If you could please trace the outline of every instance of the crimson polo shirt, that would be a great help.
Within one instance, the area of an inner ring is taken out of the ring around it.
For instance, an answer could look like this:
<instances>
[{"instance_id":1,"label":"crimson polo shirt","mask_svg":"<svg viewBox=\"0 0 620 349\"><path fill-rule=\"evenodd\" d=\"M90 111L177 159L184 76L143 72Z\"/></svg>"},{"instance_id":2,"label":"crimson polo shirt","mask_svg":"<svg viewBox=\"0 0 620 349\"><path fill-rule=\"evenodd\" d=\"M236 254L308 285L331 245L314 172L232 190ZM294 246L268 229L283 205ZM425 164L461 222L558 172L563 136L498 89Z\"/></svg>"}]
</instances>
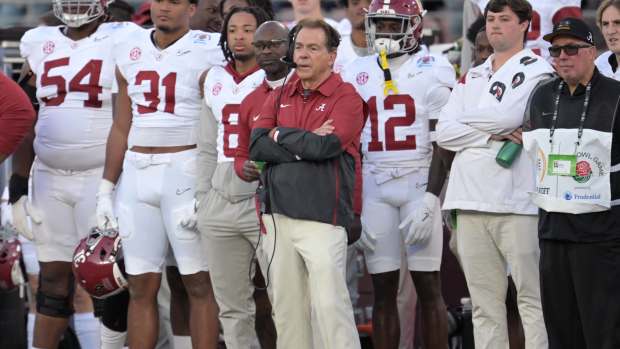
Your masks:
<instances>
[{"instance_id":1,"label":"crimson polo shirt","mask_svg":"<svg viewBox=\"0 0 620 349\"><path fill-rule=\"evenodd\" d=\"M0 75L0 154L8 155L13 153L24 137L31 129L35 119L36 115L30 100L23 90L20 88L18 84L2 73Z\"/></svg>"}]
</instances>

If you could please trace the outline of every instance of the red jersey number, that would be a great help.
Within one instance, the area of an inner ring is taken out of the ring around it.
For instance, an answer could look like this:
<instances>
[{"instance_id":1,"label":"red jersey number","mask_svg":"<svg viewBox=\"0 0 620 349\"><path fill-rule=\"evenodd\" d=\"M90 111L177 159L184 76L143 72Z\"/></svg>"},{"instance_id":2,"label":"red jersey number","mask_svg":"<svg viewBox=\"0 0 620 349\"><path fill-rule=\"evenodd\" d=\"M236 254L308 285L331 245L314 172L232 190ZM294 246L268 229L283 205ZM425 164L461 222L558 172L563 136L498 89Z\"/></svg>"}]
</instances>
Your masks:
<instances>
[{"instance_id":1,"label":"red jersey number","mask_svg":"<svg viewBox=\"0 0 620 349\"><path fill-rule=\"evenodd\" d=\"M379 140L378 114L377 109L376 97L374 96L368 100L369 112L369 117L371 125L371 140L368 145L368 151L383 151L406 150L411 150L416 149L416 139L415 135L407 135L404 140L396 140L395 135L395 127L411 126L415 121L415 106L413 98L409 95L388 95L384 101L384 110L393 110L396 105L404 105L405 109L405 115L392 117L386 120L385 125L385 144Z\"/></svg>"},{"instance_id":2,"label":"red jersey number","mask_svg":"<svg viewBox=\"0 0 620 349\"><path fill-rule=\"evenodd\" d=\"M144 82L148 82L150 86L149 91L143 94L145 99L149 104L146 106L138 104L137 109L139 114L146 114L156 112L161 101L159 92L160 80L160 74L156 71L140 71L136 76L135 85L140 85ZM175 91L177 73L171 72L161 79L161 85L165 88L164 105L164 112L174 114L175 102L176 104Z\"/></svg>"},{"instance_id":3,"label":"red jersey number","mask_svg":"<svg viewBox=\"0 0 620 349\"><path fill-rule=\"evenodd\" d=\"M230 138L232 135L236 135L238 140L239 131L238 118L239 118L240 106L239 104L226 104L222 110L222 121L224 133L223 138L223 151L225 156L230 158L234 158L237 147L230 147ZM236 115L237 123L231 123L231 115Z\"/></svg>"},{"instance_id":4,"label":"red jersey number","mask_svg":"<svg viewBox=\"0 0 620 349\"><path fill-rule=\"evenodd\" d=\"M46 106L59 106L65 101L67 90L70 92L82 92L88 94L88 99L84 101L84 107L98 108L102 108L102 101L98 98L103 89L100 85L100 81L102 65L102 60L92 59L72 78L67 87L66 79L61 75L50 75L51 70L59 67L68 66L70 63L70 58L66 57L58 59L44 62L44 70L40 81L41 87L52 86L56 86L57 93L55 97L43 97L42 100ZM82 82L87 79L86 83Z\"/></svg>"}]
</instances>

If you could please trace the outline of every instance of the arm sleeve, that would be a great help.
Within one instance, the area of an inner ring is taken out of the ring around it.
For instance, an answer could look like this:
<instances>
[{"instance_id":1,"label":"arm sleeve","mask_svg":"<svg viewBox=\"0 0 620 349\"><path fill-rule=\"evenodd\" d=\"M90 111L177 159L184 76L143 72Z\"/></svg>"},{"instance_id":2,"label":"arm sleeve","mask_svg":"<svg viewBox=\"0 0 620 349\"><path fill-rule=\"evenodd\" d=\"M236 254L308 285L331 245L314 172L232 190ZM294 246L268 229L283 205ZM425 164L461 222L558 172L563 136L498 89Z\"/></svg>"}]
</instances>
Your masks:
<instances>
[{"instance_id":1,"label":"arm sleeve","mask_svg":"<svg viewBox=\"0 0 620 349\"><path fill-rule=\"evenodd\" d=\"M199 202L203 200L211 189L211 179L217 165L217 123L210 108L203 106L200 119L199 128L198 148L197 169L198 170L196 192L196 198Z\"/></svg>"},{"instance_id":2,"label":"arm sleeve","mask_svg":"<svg viewBox=\"0 0 620 349\"><path fill-rule=\"evenodd\" d=\"M249 140L251 129L249 124L250 120L250 109L247 105L253 102L246 97L240 104L240 108L238 126L238 143L235 154L234 161L234 169L236 173L240 178L244 178L243 173L243 165L249 158L249 154L248 150L249 146Z\"/></svg>"},{"instance_id":3,"label":"arm sleeve","mask_svg":"<svg viewBox=\"0 0 620 349\"><path fill-rule=\"evenodd\" d=\"M363 111L363 102L361 98L354 90L349 93L345 93L338 99L334 101L335 105L328 118L333 120L334 131L331 135L321 136L315 134L310 131L293 128L279 128L278 143L289 151L305 160L317 161L324 160L337 156L341 153L359 136L363 123L364 116Z\"/></svg>"},{"instance_id":4,"label":"arm sleeve","mask_svg":"<svg viewBox=\"0 0 620 349\"><path fill-rule=\"evenodd\" d=\"M0 153L8 155L14 152L16 148L25 136L31 129L35 119L35 113L28 97L17 84L4 74L0 73L0 103Z\"/></svg>"},{"instance_id":5,"label":"arm sleeve","mask_svg":"<svg viewBox=\"0 0 620 349\"><path fill-rule=\"evenodd\" d=\"M506 134L511 132L522 125L526 102L535 86L542 80L550 75L542 74L536 77L527 79L524 83L516 88L510 89L503 98L502 102L490 107L470 109L464 112L459 119L462 122L481 131L491 134Z\"/></svg>"},{"instance_id":6,"label":"arm sleeve","mask_svg":"<svg viewBox=\"0 0 620 349\"><path fill-rule=\"evenodd\" d=\"M487 133L460 122L457 118L463 113L463 107L464 101L463 90L465 87L465 83L459 83L452 92L447 104L445 105L440 114L436 129L436 140L438 145L445 149L456 152L471 147L487 147L490 134Z\"/></svg>"}]
</instances>

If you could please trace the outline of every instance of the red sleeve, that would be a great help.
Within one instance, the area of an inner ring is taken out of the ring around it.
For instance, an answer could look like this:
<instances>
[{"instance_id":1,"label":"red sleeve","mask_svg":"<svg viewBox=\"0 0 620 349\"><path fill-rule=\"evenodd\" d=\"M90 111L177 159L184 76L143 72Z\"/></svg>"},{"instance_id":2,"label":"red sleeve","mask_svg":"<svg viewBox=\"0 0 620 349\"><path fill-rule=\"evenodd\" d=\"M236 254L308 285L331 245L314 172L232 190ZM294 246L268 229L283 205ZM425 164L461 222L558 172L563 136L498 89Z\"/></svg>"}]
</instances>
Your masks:
<instances>
[{"instance_id":1,"label":"red sleeve","mask_svg":"<svg viewBox=\"0 0 620 349\"><path fill-rule=\"evenodd\" d=\"M16 148L25 136L31 129L35 119L35 112L28 97L19 86L19 85L4 74L0 73L0 112L0 153L10 155Z\"/></svg>"},{"instance_id":2,"label":"red sleeve","mask_svg":"<svg viewBox=\"0 0 620 349\"><path fill-rule=\"evenodd\" d=\"M553 16L552 21L554 25L558 23L560 21L565 18L573 17L574 18L582 18L582 12L580 7L564 7L557 10Z\"/></svg>"},{"instance_id":3,"label":"red sleeve","mask_svg":"<svg viewBox=\"0 0 620 349\"><path fill-rule=\"evenodd\" d=\"M239 114L238 127L238 143L235 154L234 161L234 169L238 176L243 179L243 166L245 161L249 159L249 154L248 150L249 146L249 140L251 129L250 124L250 113L251 109L250 105L253 101L250 99L251 95L249 95L241 102Z\"/></svg>"},{"instance_id":4,"label":"red sleeve","mask_svg":"<svg viewBox=\"0 0 620 349\"><path fill-rule=\"evenodd\" d=\"M345 84L341 87L343 91L340 97L338 98L337 103L332 112L330 117L333 119L334 133L340 140L343 149L351 150L352 145L354 149L359 146L359 141L364 119L364 103L362 99L350 84Z\"/></svg>"},{"instance_id":5,"label":"red sleeve","mask_svg":"<svg viewBox=\"0 0 620 349\"><path fill-rule=\"evenodd\" d=\"M260 115L257 120L252 123L252 129L256 128L271 129L276 127L275 108L275 95L279 94L281 90L277 89L273 91L279 91L274 93L270 93L268 97L261 108Z\"/></svg>"}]
</instances>

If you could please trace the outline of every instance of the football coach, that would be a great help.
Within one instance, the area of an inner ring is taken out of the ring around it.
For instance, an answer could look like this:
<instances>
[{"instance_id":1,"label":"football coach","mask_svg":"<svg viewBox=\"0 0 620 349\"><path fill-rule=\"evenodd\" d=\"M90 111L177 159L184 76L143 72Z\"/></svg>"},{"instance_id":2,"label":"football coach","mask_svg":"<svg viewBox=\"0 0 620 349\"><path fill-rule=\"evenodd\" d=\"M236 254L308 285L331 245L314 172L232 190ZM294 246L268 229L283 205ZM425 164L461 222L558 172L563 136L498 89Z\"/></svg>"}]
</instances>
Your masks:
<instances>
[{"instance_id":1,"label":"football coach","mask_svg":"<svg viewBox=\"0 0 620 349\"><path fill-rule=\"evenodd\" d=\"M311 298L317 326L316 332L324 347L342 349L361 348L345 280L347 232L353 222L356 172L360 167L359 143L363 120L363 102L352 85L344 82L332 70L339 41L339 34L322 20L304 20L299 22L289 52L299 78L274 91L265 103L260 114L253 117L254 121L250 144L250 160L266 162L261 178L263 188L259 188L263 223L266 229L266 250L272 260L269 275L273 284L273 307L277 332L277 348L312 349Z\"/></svg>"}]
</instances>

